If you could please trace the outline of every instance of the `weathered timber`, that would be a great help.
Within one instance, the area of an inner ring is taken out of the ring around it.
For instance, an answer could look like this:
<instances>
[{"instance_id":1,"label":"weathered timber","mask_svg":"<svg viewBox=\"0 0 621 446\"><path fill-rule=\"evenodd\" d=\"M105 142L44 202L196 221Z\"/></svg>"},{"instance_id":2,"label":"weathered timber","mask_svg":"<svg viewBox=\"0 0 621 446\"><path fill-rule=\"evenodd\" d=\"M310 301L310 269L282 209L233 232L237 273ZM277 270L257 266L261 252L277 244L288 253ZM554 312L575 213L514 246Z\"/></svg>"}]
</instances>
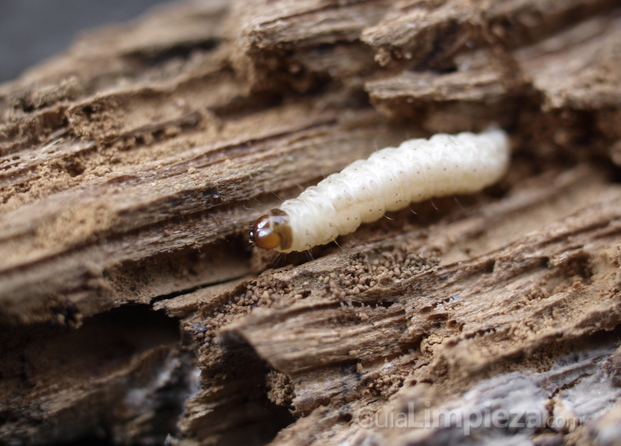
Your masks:
<instances>
[{"instance_id":1,"label":"weathered timber","mask_svg":"<svg viewBox=\"0 0 621 446\"><path fill-rule=\"evenodd\" d=\"M0 443L13 445L95 440L118 444L155 444L394 445L478 443L615 445L620 435L621 189L618 182L621 159L621 4L612 0L533 0L195 1L159 8L133 23L104 28L81 37L65 52L0 88ZM432 133L483 129L496 124L508 130L514 151L510 170L500 183L476 195L428 200L368 225L330 245L283 257L258 251L248 244L247 228L265 210L376 149ZM424 424L449 414L462 420L481 413L480 424ZM511 426L493 418L499 411L535 421Z\"/></svg>"}]
</instances>

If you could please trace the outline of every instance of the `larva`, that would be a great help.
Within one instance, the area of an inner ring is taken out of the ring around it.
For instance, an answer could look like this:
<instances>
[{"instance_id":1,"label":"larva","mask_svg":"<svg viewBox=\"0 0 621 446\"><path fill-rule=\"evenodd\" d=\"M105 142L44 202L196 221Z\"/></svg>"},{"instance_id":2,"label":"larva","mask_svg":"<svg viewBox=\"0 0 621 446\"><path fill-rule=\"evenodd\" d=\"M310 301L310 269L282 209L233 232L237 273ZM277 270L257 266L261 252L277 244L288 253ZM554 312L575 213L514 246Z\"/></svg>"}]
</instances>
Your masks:
<instances>
[{"instance_id":1,"label":"larva","mask_svg":"<svg viewBox=\"0 0 621 446\"><path fill-rule=\"evenodd\" d=\"M259 247L286 253L293 251L304 251L314 246L329 243L339 236L354 232L361 224L377 220L387 211L394 211L407 207L409 203L423 201L432 197L476 192L498 181L507 170L510 154L510 147L506 133L499 129L491 129L479 134L465 132L455 135L437 134L429 139L412 139L404 142L397 148L389 147L375 152L366 160L355 161L339 173L332 174L315 186L309 187L299 197L285 201L281 206L260 217L253 226L250 233L251 240Z\"/></svg>"}]
</instances>

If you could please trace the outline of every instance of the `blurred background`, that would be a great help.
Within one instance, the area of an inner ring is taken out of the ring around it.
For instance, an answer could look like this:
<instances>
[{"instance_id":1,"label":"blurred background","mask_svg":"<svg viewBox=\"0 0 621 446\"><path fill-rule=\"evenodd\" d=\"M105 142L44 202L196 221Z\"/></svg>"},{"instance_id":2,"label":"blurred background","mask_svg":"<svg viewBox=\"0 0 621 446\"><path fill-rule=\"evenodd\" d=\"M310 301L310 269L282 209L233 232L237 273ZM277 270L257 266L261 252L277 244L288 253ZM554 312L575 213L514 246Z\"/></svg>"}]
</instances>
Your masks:
<instances>
[{"instance_id":1,"label":"blurred background","mask_svg":"<svg viewBox=\"0 0 621 446\"><path fill-rule=\"evenodd\" d=\"M153 5L169 2L169 0L6 0L0 0L0 83L12 80L29 67L62 51L70 45L76 35L81 31L111 23L125 22L138 16Z\"/></svg>"}]
</instances>

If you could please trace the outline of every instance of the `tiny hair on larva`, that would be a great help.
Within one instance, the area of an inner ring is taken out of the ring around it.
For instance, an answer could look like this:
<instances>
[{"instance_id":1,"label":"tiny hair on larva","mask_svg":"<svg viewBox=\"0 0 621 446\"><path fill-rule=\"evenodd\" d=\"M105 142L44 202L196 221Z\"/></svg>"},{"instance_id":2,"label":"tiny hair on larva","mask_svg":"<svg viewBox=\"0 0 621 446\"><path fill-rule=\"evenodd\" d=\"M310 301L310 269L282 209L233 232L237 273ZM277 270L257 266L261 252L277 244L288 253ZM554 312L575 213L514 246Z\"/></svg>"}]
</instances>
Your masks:
<instances>
[{"instance_id":1,"label":"tiny hair on larva","mask_svg":"<svg viewBox=\"0 0 621 446\"><path fill-rule=\"evenodd\" d=\"M368 159L355 161L340 172L329 176L315 186L308 187L296 198L284 201L279 208L271 210L256 221L250 232L250 237L256 246L281 252L302 251L331 242L339 236L354 232L361 224L376 221L388 211L395 211L405 208L411 203L448 195L474 193L497 182L505 173L509 164L510 148L507 134L502 129L492 128L479 134L464 132L455 135L437 134L428 139L412 139L405 141L397 148L390 147L374 152Z\"/></svg>"}]
</instances>

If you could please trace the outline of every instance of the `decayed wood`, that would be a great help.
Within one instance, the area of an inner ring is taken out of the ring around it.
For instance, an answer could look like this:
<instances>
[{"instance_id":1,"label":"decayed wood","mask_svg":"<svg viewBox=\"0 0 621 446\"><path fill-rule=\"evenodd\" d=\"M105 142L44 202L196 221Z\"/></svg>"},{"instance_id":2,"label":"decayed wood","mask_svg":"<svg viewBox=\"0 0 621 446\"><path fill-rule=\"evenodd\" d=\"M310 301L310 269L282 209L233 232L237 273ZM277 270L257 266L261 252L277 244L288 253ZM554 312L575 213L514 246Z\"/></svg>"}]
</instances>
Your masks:
<instances>
[{"instance_id":1,"label":"decayed wood","mask_svg":"<svg viewBox=\"0 0 621 446\"><path fill-rule=\"evenodd\" d=\"M419 444L501 440L585 444L613 444L618 420L621 229L621 190L614 181L621 158L619 63L621 27L614 0L588 0L289 1L256 0L249 2L197 1L155 11L132 24L105 29L84 36L68 51L0 89L0 439L10 444L36 444L103 436L115 443L234 444ZM434 132L482 129L494 123L509 130L514 150L512 167L501 183L475 196L437 199L412 206L311 253L280 258L251 249L245 230L261 213L310 184L381 147ZM427 414L468 413L491 407L510 411L526 405L545 422L517 429L455 426L420 427ZM418 423L403 425L387 422L405 414ZM594 385L605 397L583 404ZM564 428L552 424L551 417L568 421Z\"/></svg>"}]
</instances>

